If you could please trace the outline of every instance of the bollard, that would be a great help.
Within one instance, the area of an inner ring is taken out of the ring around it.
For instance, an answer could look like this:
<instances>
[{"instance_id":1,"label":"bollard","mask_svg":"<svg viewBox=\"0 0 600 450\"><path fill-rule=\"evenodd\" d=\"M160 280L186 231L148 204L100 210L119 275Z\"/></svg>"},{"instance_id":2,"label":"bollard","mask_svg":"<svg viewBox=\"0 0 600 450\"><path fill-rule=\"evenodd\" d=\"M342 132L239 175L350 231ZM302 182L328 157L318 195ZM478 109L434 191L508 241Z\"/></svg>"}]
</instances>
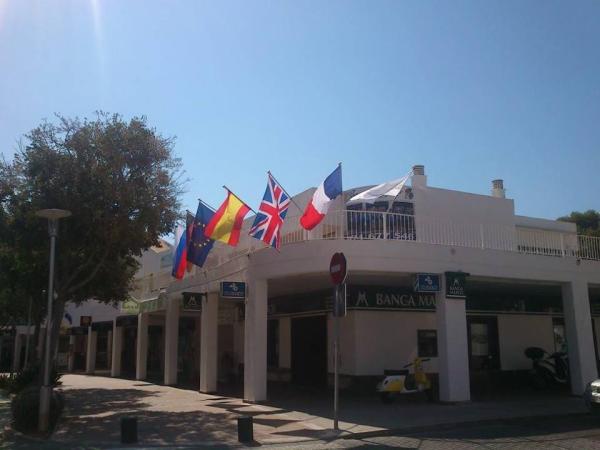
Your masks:
<instances>
[{"instance_id":1,"label":"bollard","mask_svg":"<svg viewBox=\"0 0 600 450\"><path fill-rule=\"evenodd\" d=\"M238 441L244 443L248 443L253 442L253 418L250 416L242 416L237 418L238 426Z\"/></svg>"},{"instance_id":2,"label":"bollard","mask_svg":"<svg viewBox=\"0 0 600 450\"><path fill-rule=\"evenodd\" d=\"M138 439L137 432L137 417L121 417L121 444L128 444L137 443Z\"/></svg>"}]
</instances>

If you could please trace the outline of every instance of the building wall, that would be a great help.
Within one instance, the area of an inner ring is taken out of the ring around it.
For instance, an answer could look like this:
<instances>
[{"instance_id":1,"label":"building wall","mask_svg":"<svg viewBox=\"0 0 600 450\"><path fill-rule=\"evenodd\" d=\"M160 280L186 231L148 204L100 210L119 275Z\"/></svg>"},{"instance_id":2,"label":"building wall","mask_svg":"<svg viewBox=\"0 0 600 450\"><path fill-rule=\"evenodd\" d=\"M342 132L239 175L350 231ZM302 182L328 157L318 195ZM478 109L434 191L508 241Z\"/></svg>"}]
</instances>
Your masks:
<instances>
[{"instance_id":1,"label":"building wall","mask_svg":"<svg viewBox=\"0 0 600 450\"><path fill-rule=\"evenodd\" d=\"M551 353L554 351L554 338L552 316L520 315L514 315L497 315L500 350L500 360L502 370L526 370L531 368L532 363L524 354L525 348L534 346L539 347Z\"/></svg>"},{"instance_id":2,"label":"building wall","mask_svg":"<svg viewBox=\"0 0 600 450\"><path fill-rule=\"evenodd\" d=\"M92 322L96 322L113 320L115 317L119 315L119 311L118 307L111 304L107 304L93 300L89 300L77 305L68 302L65 308L65 313L69 313L72 318L72 326L79 326L81 316L92 316Z\"/></svg>"},{"instance_id":3,"label":"building wall","mask_svg":"<svg viewBox=\"0 0 600 450\"><path fill-rule=\"evenodd\" d=\"M382 375L385 369L400 369L418 356L418 343L417 330L437 330L435 314L428 312L358 311L349 311L346 317L340 319L340 373L345 375L364 376ZM531 368L531 362L524 354L525 347L536 346L540 347L551 353L554 348L554 340L552 316L535 315L497 314L501 370L526 370ZM291 350L289 329L290 317L280 317L280 352L279 356L280 368L291 368ZM328 372L333 373L333 341L334 337L333 318L329 313L327 325ZM437 357L425 363L425 368L428 372L437 373ZM597 336L600 336L600 318L595 320Z\"/></svg>"},{"instance_id":4,"label":"building wall","mask_svg":"<svg viewBox=\"0 0 600 450\"><path fill-rule=\"evenodd\" d=\"M355 332L355 349L353 353L355 368L353 375L382 375L385 369L400 369L418 356L417 339L417 329L436 329L436 322L435 313L413 312L406 312L400 313L385 311L355 311L354 316ZM427 372L437 372L437 358L432 358L423 366Z\"/></svg>"}]
</instances>

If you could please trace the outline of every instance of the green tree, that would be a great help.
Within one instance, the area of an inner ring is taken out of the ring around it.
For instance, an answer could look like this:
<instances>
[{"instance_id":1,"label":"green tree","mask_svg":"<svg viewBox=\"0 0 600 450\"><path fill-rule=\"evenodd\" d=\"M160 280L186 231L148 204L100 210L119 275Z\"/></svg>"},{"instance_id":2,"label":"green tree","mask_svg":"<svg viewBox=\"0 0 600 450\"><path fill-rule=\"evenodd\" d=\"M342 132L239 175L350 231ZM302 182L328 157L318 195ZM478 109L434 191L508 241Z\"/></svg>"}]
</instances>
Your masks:
<instances>
[{"instance_id":1,"label":"green tree","mask_svg":"<svg viewBox=\"0 0 600 450\"><path fill-rule=\"evenodd\" d=\"M3 184L0 211L5 232L1 238L7 265L3 264L0 276L10 281L8 295L19 296L23 307L29 295L35 300L40 312L44 309L40 293L47 284L49 244L46 222L35 216L36 211L47 208L69 209L72 213L71 217L60 221L57 248L52 343L55 350L65 304L93 299L109 303L126 299L134 274L138 267L136 257L151 246L157 244L159 237L171 232L179 213L181 161L173 154L173 139L164 137L148 125L145 117L136 117L127 122L121 116L98 113L94 120L69 119L59 116L57 123L44 122L30 132L10 163L2 163Z\"/></svg>"},{"instance_id":2,"label":"green tree","mask_svg":"<svg viewBox=\"0 0 600 450\"><path fill-rule=\"evenodd\" d=\"M569 216L560 217L558 220L562 221L576 223L578 234L600 237L600 212L591 209L584 212L573 211Z\"/></svg>"}]
</instances>

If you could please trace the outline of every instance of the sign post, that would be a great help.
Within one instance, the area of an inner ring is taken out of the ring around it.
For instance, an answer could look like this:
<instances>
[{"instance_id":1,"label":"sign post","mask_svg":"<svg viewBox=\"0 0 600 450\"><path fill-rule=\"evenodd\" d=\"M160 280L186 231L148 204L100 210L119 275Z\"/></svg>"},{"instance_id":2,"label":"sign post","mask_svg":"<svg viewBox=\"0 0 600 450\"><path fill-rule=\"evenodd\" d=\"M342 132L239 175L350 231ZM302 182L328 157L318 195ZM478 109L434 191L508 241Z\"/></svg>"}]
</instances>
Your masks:
<instances>
[{"instance_id":1,"label":"sign post","mask_svg":"<svg viewBox=\"0 0 600 450\"><path fill-rule=\"evenodd\" d=\"M345 282L347 274L347 262L343 253L335 253L332 257L330 264L330 274L332 282L335 286L333 311L334 319L334 429L339 430L338 420L339 388L339 317L345 315L346 311L346 295Z\"/></svg>"}]
</instances>

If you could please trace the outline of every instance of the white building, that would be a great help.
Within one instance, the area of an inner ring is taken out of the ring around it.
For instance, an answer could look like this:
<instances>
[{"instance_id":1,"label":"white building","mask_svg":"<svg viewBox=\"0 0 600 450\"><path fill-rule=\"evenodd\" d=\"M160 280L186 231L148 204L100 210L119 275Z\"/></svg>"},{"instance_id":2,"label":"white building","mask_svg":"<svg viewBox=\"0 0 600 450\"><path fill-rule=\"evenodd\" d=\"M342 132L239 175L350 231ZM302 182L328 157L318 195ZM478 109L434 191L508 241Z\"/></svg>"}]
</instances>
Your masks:
<instances>
[{"instance_id":1,"label":"white building","mask_svg":"<svg viewBox=\"0 0 600 450\"><path fill-rule=\"evenodd\" d=\"M384 199L371 205L346 206L345 201L365 188L348 190L317 228L308 233L297 223L301 212L292 205L284 226L282 248L279 253L246 235L253 218L246 219L240 244L234 248L216 244L203 269L195 269L181 281L170 283L166 294L142 302L137 322L136 377L142 380L153 374L166 384L190 382L205 392L215 392L219 382L243 378L243 397L251 402L267 399L267 379L303 384L326 384L333 368L332 345L331 284L328 271L332 254L342 251L348 260L348 313L341 321L341 372L345 386L374 386L374 377L380 377L385 369L398 369L417 355L430 357L424 369L438 376L441 401L466 401L486 377L509 377L532 367L524 352L525 347L538 346L552 352L563 347L566 334L573 392L580 395L586 383L598 376L594 336L600 329L600 274L600 239L578 236L574 224L515 215L513 199L506 199L501 179L494 182L491 195L478 195L428 186L423 166L415 166L411 184L395 199ZM466 272L467 276L467 300L446 297L444 284L446 272ZM441 274L442 291L432 294L414 294L413 281L416 273ZM230 300L220 297L221 282L246 282L246 300ZM313 188L293 197L302 209L314 192Z\"/></svg>"},{"instance_id":2,"label":"white building","mask_svg":"<svg viewBox=\"0 0 600 450\"><path fill-rule=\"evenodd\" d=\"M254 218L245 220L240 244L234 248L216 243L203 269L195 268L180 282L170 277L172 247L167 244L146 254L132 296L141 301L138 310L128 305L121 311L69 310L76 325L81 315L92 315L92 328L71 329L69 369L91 372L110 369L111 376L129 376L171 384L185 384L213 393L221 383L243 383L243 397L251 402L267 399L267 380L296 384L327 385L333 370L330 259L335 252L343 252L348 260L348 314L340 320L341 345L340 368L344 387L374 390L375 381L387 369L398 369L418 355L429 359L424 368L438 380L441 401L466 401L483 386L519 381L532 364L523 354L526 347L537 346L551 352L569 347L572 392L579 395L587 382L597 377L597 336L600 340L600 239L577 235L574 224L514 215L514 200L505 198L502 180L494 180L491 195L478 195L428 186L423 166L415 166L412 182L397 198L381 199L373 204L346 205L347 200L367 187L347 190L317 228L307 233L297 221L315 188L295 196L283 229L283 246L279 252L246 235ZM447 297L444 273L467 272L466 300ZM414 293L413 284L417 273L439 274L442 286L439 293ZM223 282L245 282L246 299L225 299L219 294Z\"/></svg>"}]
</instances>

